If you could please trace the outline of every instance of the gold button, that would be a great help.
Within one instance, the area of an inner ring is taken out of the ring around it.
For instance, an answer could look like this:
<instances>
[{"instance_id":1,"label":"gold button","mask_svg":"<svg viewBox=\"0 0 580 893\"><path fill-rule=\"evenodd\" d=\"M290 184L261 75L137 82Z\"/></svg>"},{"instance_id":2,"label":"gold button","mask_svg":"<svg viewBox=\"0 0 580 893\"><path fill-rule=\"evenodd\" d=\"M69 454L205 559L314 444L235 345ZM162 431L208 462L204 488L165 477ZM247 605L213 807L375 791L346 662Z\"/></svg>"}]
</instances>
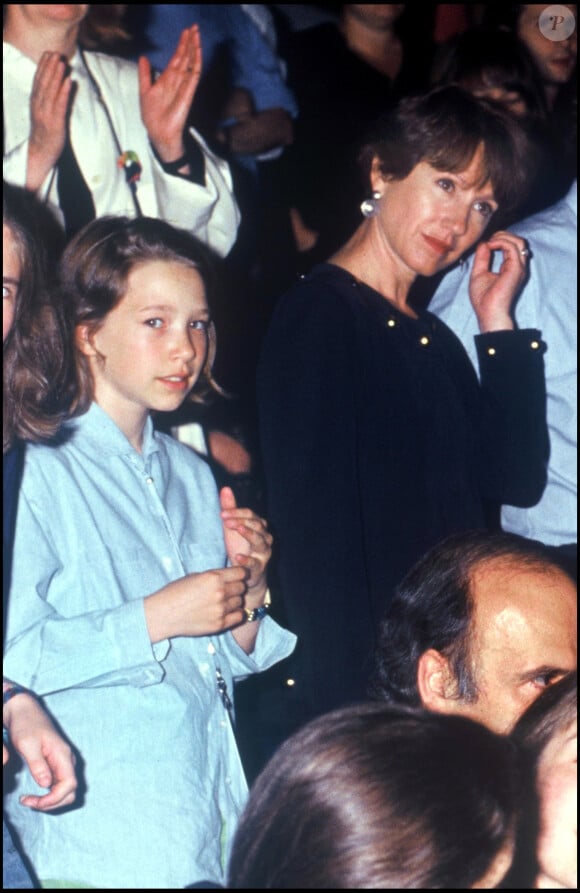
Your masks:
<instances>
[{"instance_id":1,"label":"gold button","mask_svg":"<svg viewBox=\"0 0 580 893\"><path fill-rule=\"evenodd\" d=\"M292 678L288 678L286 681L286 685L289 687L293 687L295 684L295 680Z\"/></svg>"},{"instance_id":2,"label":"gold button","mask_svg":"<svg viewBox=\"0 0 580 893\"><path fill-rule=\"evenodd\" d=\"M395 327L396 325L396 321L393 319L391 318L387 320L387 326L391 328Z\"/></svg>"},{"instance_id":3,"label":"gold button","mask_svg":"<svg viewBox=\"0 0 580 893\"><path fill-rule=\"evenodd\" d=\"M540 343L537 341L535 340L531 342L530 347L535 350L536 350L540 347Z\"/></svg>"},{"instance_id":4,"label":"gold button","mask_svg":"<svg viewBox=\"0 0 580 893\"><path fill-rule=\"evenodd\" d=\"M420 339L420 343L421 345L426 346L430 343L430 339L426 336L422 336Z\"/></svg>"},{"instance_id":5,"label":"gold button","mask_svg":"<svg viewBox=\"0 0 580 893\"><path fill-rule=\"evenodd\" d=\"M496 353L496 349L492 347L491 347L487 349L487 354L490 356L494 356Z\"/></svg>"}]
</instances>

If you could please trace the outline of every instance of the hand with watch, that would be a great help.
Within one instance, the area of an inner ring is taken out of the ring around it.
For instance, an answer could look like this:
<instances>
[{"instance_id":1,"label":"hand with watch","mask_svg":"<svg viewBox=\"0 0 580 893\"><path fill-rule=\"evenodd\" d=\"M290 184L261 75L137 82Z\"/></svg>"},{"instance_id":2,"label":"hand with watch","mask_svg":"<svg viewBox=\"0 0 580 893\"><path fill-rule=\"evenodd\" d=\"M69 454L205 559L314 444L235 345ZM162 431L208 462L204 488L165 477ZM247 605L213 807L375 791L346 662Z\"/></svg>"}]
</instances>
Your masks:
<instances>
[{"instance_id":1,"label":"hand with watch","mask_svg":"<svg viewBox=\"0 0 580 893\"><path fill-rule=\"evenodd\" d=\"M44 812L74 803L78 781L75 772L75 756L70 746L59 733L38 699L31 691L7 680L3 680L3 723L5 739L22 758L26 764L33 779L42 787L48 789L48 793L40 795L28 795L21 798L21 805ZM3 747L3 765L9 761L9 750L4 742Z\"/></svg>"},{"instance_id":2,"label":"hand with watch","mask_svg":"<svg viewBox=\"0 0 580 893\"><path fill-rule=\"evenodd\" d=\"M271 556L273 539L265 519L259 517L250 509L238 508L234 494L230 487L223 487L220 491L220 503L225 545L228 558L231 564L244 567L248 571L245 599L246 624L263 619L270 610L270 598L267 586L267 565ZM257 630L243 635L244 645L251 644L250 639L255 640Z\"/></svg>"}]
</instances>

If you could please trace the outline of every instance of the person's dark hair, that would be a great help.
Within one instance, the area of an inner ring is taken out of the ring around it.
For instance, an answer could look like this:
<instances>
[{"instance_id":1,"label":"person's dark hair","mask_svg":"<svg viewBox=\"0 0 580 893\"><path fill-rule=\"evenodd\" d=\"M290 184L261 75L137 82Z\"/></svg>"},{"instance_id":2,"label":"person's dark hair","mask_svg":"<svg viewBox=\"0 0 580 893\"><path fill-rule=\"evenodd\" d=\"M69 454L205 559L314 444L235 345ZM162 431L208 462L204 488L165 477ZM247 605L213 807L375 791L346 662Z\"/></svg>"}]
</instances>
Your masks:
<instances>
[{"instance_id":1,"label":"person's dark hair","mask_svg":"<svg viewBox=\"0 0 580 893\"><path fill-rule=\"evenodd\" d=\"M495 27L504 27L516 31L521 16L526 5L518 4L500 3L502 4L486 4L484 8L482 24L486 26Z\"/></svg>"},{"instance_id":2,"label":"person's dark hair","mask_svg":"<svg viewBox=\"0 0 580 893\"><path fill-rule=\"evenodd\" d=\"M438 48L431 75L433 85L456 84L472 92L482 89L500 88L517 94L524 101L528 116L535 121L544 122L547 116L543 86L537 72L536 66L527 48L514 33L504 28L490 28L481 27L468 30L457 35Z\"/></svg>"},{"instance_id":3,"label":"person's dark hair","mask_svg":"<svg viewBox=\"0 0 580 893\"><path fill-rule=\"evenodd\" d=\"M21 269L15 304L14 322L4 344L3 355L3 453L8 450L16 438L37 442L49 441L55 436L65 418L72 399L72 368L60 306L55 297L49 262L47 247L54 251L61 248L57 223L50 213L28 190L3 182L3 224L9 231L18 255Z\"/></svg>"},{"instance_id":4,"label":"person's dark hair","mask_svg":"<svg viewBox=\"0 0 580 893\"><path fill-rule=\"evenodd\" d=\"M546 689L525 711L512 730L511 737L520 749L524 770L532 780L537 776L538 765L546 747L556 736L567 732L577 719L577 671L573 671ZM522 809L523 815L518 827L515 858L502 886L507 889L521 889L530 885L526 883L532 873L535 878L539 870L537 862L537 844L539 829L539 814L538 791L533 783L524 790Z\"/></svg>"},{"instance_id":5,"label":"person's dark hair","mask_svg":"<svg viewBox=\"0 0 580 893\"><path fill-rule=\"evenodd\" d=\"M380 625L373 673L369 686L369 697L394 703L419 706L421 701L417 683L417 670L421 654L433 648L447 657L456 682L456 697L467 702L477 701L478 689L471 652L473 603L471 591L473 574L485 562L505 560L544 570L563 572L542 544L513 534L476 530L453 535L431 549L411 569L395 591Z\"/></svg>"},{"instance_id":6,"label":"person's dark hair","mask_svg":"<svg viewBox=\"0 0 580 893\"><path fill-rule=\"evenodd\" d=\"M124 24L125 15L127 8L127 4L91 4L87 14L80 25L78 41L81 47L91 50L104 50L113 51L129 42L131 38Z\"/></svg>"},{"instance_id":7,"label":"person's dark hair","mask_svg":"<svg viewBox=\"0 0 580 893\"><path fill-rule=\"evenodd\" d=\"M555 735L567 730L577 718L577 671L573 671L557 682L547 688L527 709L517 722L512 733L513 738L527 750L533 754L534 758L539 759L545 748Z\"/></svg>"},{"instance_id":8,"label":"person's dark hair","mask_svg":"<svg viewBox=\"0 0 580 893\"><path fill-rule=\"evenodd\" d=\"M284 742L255 781L233 841L228 873L228 888L342 889L468 888L486 875L499 852L512 844L519 816L520 779L517 746L507 737L499 736L467 718L367 702L339 709L313 720Z\"/></svg>"},{"instance_id":9,"label":"person's dark hair","mask_svg":"<svg viewBox=\"0 0 580 893\"><path fill-rule=\"evenodd\" d=\"M534 153L530 151L530 140L524 125L498 103L474 97L469 91L453 84L435 88L424 94L406 97L376 121L358 158L367 184L374 158L378 157L382 175L398 180L405 179L420 161L429 163L439 171L460 172L467 168L479 146L484 146L482 184L490 180L498 206L494 221L508 215L523 202L532 183Z\"/></svg>"},{"instance_id":10,"label":"person's dark hair","mask_svg":"<svg viewBox=\"0 0 580 893\"><path fill-rule=\"evenodd\" d=\"M191 234L160 219L144 217L133 219L125 217L106 216L95 220L85 226L67 245L60 262L60 288L67 315L70 337L74 342L77 325L86 324L93 335L100 328L109 312L120 303L126 292L129 274L137 265L150 261L174 261L196 269L204 284L209 306L214 285L214 260L211 251ZM198 381L187 398L194 402L203 403L211 392L225 394L211 375L216 351L215 325L211 321L208 327L208 349L206 361ZM86 409L93 397L93 381L88 358L78 349L75 356L79 410Z\"/></svg>"}]
</instances>

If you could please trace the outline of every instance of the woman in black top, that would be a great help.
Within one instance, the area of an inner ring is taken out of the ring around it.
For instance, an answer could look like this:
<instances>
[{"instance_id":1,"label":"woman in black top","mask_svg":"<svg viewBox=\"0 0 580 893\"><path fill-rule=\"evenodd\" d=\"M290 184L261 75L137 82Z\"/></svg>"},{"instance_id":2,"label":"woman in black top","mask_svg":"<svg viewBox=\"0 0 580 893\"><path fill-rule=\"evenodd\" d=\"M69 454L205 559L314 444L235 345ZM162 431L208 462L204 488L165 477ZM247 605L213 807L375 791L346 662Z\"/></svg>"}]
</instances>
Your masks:
<instances>
[{"instance_id":1,"label":"woman in black top","mask_svg":"<svg viewBox=\"0 0 580 893\"><path fill-rule=\"evenodd\" d=\"M526 276L527 252L524 241L506 231L491 232L490 221L520 200L526 181L526 140L514 117L456 87L445 87L403 101L380 122L361 159L369 178L372 197L361 204L364 219L349 241L326 262L301 279L278 304L263 346L258 382L261 439L269 513L277 546L279 586L289 625L300 639L291 671L293 699L299 703L301 719L364 697L375 632L394 585L426 550L451 533L486 526L486 500L522 505L534 505L543 490L548 447L541 334L534 330L515 331L509 309ZM478 337L481 385L460 342L444 324L426 311L417 314L408 303L409 291L417 276L432 276L457 261L479 241L469 291L482 333ZM492 252L503 255L499 273L490 272Z\"/></svg>"}]
</instances>

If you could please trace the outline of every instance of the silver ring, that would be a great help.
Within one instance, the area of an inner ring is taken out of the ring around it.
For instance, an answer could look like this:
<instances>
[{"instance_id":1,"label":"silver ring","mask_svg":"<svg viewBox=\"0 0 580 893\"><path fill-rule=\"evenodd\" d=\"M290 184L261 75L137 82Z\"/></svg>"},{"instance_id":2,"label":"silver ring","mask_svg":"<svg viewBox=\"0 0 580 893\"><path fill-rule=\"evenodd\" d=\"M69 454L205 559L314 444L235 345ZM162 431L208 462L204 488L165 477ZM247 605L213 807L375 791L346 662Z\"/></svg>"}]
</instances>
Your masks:
<instances>
[{"instance_id":1,"label":"silver ring","mask_svg":"<svg viewBox=\"0 0 580 893\"><path fill-rule=\"evenodd\" d=\"M525 258L529 256L529 249L526 247L520 250L520 255Z\"/></svg>"}]
</instances>

